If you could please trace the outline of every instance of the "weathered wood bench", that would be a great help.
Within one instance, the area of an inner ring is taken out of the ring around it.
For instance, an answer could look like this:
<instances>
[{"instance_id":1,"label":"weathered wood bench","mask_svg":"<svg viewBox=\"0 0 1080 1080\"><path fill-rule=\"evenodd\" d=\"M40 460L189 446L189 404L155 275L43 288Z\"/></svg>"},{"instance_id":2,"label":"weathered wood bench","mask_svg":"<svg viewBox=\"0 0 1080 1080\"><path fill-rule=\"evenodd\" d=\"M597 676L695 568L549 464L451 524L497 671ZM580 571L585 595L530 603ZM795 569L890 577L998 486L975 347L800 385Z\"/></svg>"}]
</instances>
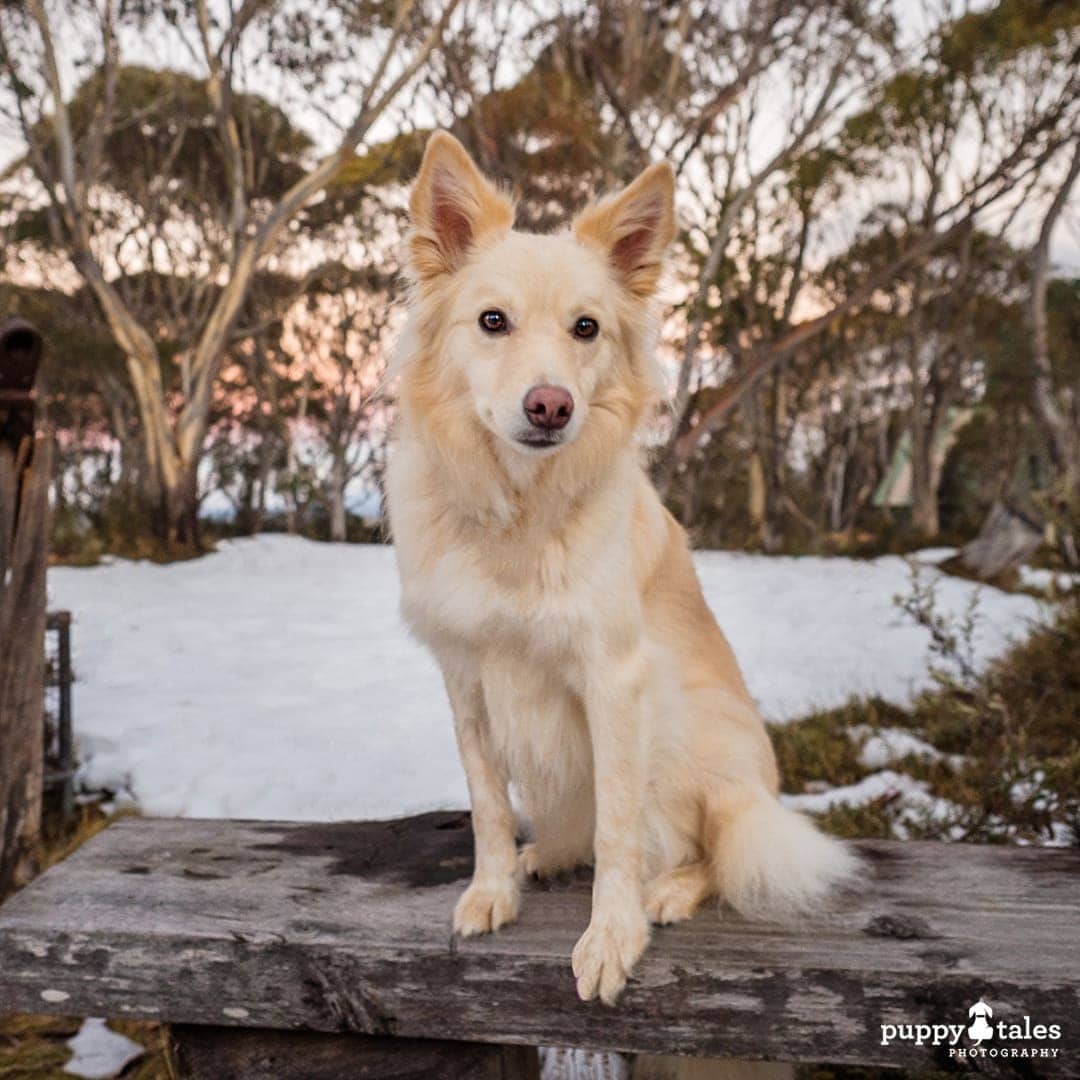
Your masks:
<instances>
[{"instance_id":1,"label":"weathered wood bench","mask_svg":"<svg viewBox=\"0 0 1080 1080\"><path fill-rule=\"evenodd\" d=\"M471 868L471 835L466 814L441 813L388 823L328 824L132 819L119 822L0 907L0 1011L159 1018L179 1027L191 1071L217 1080L236 1077L523 1076L535 1070L535 1055L511 1048L544 1045L701 1056L967 1069L987 1075L1080 1076L1080 852L895 842L861 842L866 880L830 912L792 931L706 911L687 924L660 930L616 1008L578 1001L569 968L571 948L589 919L588 877L528 886L520 922L494 936L461 942L450 933L450 912ZM996 1036L980 1045L988 1056L958 1060L948 1046L883 1035L882 1025L964 1025L980 998L993 1007L993 1023L1028 1024L1026 1040ZM1032 1025L1060 1025L1059 1038L1031 1036Z\"/></svg>"}]
</instances>

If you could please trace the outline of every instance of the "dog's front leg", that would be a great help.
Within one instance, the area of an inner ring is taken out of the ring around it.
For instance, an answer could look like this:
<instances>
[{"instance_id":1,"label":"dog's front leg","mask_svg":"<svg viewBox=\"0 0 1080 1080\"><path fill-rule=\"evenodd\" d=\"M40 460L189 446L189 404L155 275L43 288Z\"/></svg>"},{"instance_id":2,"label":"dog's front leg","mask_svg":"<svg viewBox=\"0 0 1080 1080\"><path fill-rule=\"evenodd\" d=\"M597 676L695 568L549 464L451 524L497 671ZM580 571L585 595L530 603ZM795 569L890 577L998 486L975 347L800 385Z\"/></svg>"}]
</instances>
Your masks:
<instances>
[{"instance_id":1,"label":"dog's front leg","mask_svg":"<svg viewBox=\"0 0 1080 1080\"><path fill-rule=\"evenodd\" d=\"M615 656L608 654L590 664L585 679L585 705L593 754L596 815L594 844L595 868L591 921L573 952L572 965L580 998L587 1001L598 995L608 1005L615 1001L648 941L649 928L642 897L642 817L645 774L642 703L647 663L641 644L634 642Z\"/></svg>"},{"instance_id":2,"label":"dog's front leg","mask_svg":"<svg viewBox=\"0 0 1080 1080\"><path fill-rule=\"evenodd\" d=\"M520 889L515 838L515 818L508 794L508 782L505 771L492 749L488 719L479 679L444 667L444 678L453 712L456 737L470 795L475 852L473 880L456 905L453 923L455 932L467 937L493 931L517 918L520 902Z\"/></svg>"}]
</instances>

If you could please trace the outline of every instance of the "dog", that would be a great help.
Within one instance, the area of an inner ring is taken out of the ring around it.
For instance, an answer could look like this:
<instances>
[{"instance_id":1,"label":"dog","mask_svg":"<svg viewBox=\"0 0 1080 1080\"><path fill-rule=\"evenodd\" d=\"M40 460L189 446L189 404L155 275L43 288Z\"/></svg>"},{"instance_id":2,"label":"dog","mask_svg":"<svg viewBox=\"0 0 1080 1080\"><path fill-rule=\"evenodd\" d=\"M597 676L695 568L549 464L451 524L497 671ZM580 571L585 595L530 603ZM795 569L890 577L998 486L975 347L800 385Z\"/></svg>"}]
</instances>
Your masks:
<instances>
[{"instance_id":1,"label":"dog","mask_svg":"<svg viewBox=\"0 0 1080 1080\"><path fill-rule=\"evenodd\" d=\"M719 897L745 916L779 918L814 909L856 865L848 849L778 802L778 774L771 743L730 648L703 597L684 532L660 501L644 470L639 432L663 392L650 307L676 227L673 172L665 162L649 166L623 191L587 206L566 231L544 236L514 231L514 202L483 176L459 141L440 131L431 136L410 194L409 312L394 361L399 411L385 483L406 621L441 666L471 800L475 848L474 876L454 910L453 927L463 937L495 931L518 916L523 879L594 864L591 920L571 954L579 997L614 1003L650 939L650 925L686 920L709 897ZM519 851L512 784L533 830L531 841Z\"/></svg>"}]
</instances>

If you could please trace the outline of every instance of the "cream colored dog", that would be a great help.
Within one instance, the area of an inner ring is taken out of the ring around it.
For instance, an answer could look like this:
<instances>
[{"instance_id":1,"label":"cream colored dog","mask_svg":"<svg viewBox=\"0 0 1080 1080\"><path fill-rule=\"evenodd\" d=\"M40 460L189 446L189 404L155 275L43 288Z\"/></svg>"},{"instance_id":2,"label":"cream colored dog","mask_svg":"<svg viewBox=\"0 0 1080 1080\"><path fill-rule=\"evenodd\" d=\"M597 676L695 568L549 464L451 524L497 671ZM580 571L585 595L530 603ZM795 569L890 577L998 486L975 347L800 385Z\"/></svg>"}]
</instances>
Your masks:
<instances>
[{"instance_id":1,"label":"cream colored dog","mask_svg":"<svg viewBox=\"0 0 1080 1080\"><path fill-rule=\"evenodd\" d=\"M769 739L727 643L703 598L683 531L662 505L644 472L635 436L659 394L648 308L674 228L673 174L666 164L651 165L624 191L586 208L567 232L538 236L513 231L513 203L482 176L457 140L440 132L431 138L411 196L412 312L399 349L400 418L386 483L403 590L403 614L442 668L471 797L476 851L474 876L454 912L454 929L466 936L496 930L518 915L522 877L596 863L591 922L572 953L579 996L614 1001L649 939L649 924L685 920L712 894L749 916L780 916L812 907L853 865L847 850L777 802L777 771ZM519 794L535 838L518 853L510 783Z\"/></svg>"}]
</instances>

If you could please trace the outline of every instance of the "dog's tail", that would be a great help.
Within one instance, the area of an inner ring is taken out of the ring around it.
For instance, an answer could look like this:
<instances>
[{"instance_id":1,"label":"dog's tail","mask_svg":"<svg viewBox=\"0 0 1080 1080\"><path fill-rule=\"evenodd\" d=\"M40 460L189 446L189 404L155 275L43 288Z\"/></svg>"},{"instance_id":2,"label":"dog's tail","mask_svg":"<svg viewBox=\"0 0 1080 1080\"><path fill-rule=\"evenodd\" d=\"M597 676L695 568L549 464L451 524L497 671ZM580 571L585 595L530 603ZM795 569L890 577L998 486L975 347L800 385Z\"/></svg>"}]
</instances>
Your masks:
<instances>
[{"instance_id":1,"label":"dog's tail","mask_svg":"<svg viewBox=\"0 0 1080 1080\"><path fill-rule=\"evenodd\" d=\"M834 888L851 879L858 870L858 860L843 843L820 832L806 817L783 806L770 792L759 788L722 801L715 814L713 866L718 894L743 916L786 921L819 907Z\"/></svg>"}]
</instances>

